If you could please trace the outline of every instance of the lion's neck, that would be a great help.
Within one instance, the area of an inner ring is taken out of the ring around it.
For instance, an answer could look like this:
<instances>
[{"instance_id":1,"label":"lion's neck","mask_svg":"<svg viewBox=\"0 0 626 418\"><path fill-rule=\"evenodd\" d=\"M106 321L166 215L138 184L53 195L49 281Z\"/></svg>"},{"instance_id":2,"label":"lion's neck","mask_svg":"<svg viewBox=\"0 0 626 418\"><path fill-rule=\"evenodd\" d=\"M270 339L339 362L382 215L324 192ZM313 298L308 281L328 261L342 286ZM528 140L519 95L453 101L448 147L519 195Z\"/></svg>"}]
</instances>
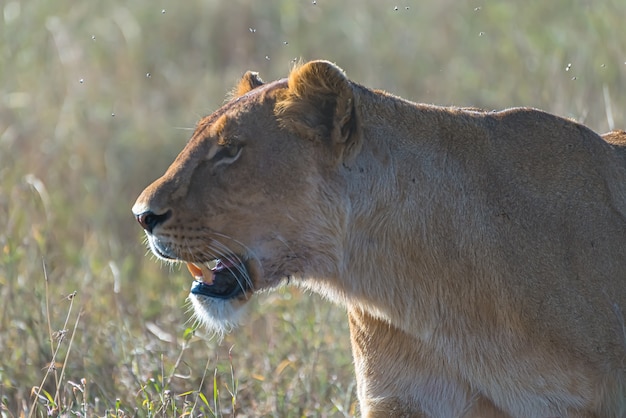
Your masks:
<instances>
[{"instance_id":1,"label":"lion's neck","mask_svg":"<svg viewBox=\"0 0 626 418\"><path fill-rule=\"evenodd\" d=\"M343 246L344 258L340 275L341 290L348 305L356 301L377 316L386 317L395 323L402 322L410 323L424 317L426 312L437 312L436 302L446 296L438 294L437 284L463 274L463 269L479 268L461 260L473 260L468 242L479 238L479 220L472 217L480 211L473 208L467 192L467 175L441 138L442 133L452 128L441 123L455 123L440 115L446 111L435 107L417 106L392 97L382 96L362 107L362 144L359 155L345 168L349 213ZM468 225L476 226L474 231Z\"/></svg>"}]
</instances>

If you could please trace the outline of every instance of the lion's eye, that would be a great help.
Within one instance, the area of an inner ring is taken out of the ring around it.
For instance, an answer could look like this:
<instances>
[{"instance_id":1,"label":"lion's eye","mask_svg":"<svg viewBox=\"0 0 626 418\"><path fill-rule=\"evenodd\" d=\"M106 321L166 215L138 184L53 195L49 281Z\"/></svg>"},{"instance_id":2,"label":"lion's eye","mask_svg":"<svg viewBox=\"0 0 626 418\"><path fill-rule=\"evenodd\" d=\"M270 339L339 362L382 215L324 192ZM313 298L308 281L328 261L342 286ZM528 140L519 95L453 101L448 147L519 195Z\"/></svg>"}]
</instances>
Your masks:
<instances>
[{"instance_id":1,"label":"lion's eye","mask_svg":"<svg viewBox=\"0 0 626 418\"><path fill-rule=\"evenodd\" d=\"M236 161L241 155L243 147L241 145L232 143L227 145L221 146L217 145L210 151L209 156L209 160L214 162L215 166L225 164L230 164Z\"/></svg>"}]
</instances>

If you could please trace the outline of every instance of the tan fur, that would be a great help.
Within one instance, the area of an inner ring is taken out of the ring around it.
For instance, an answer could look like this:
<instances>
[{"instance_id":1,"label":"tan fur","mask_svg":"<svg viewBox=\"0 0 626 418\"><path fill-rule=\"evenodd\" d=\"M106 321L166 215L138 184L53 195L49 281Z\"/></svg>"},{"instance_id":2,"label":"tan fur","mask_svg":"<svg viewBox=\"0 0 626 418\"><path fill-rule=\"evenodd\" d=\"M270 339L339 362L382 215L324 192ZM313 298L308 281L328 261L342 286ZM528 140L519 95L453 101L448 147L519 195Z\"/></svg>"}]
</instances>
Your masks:
<instances>
[{"instance_id":1,"label":"tan fur","mask_svg":"<svg viewBox=\"0 0 626 418\"><path fill-rule=\"evenodd\" d=\"M242 96L253 89L264 84L257 72L247 71L243 76L233 91L231 95L234 97Z\"/></svg>"},{"instance_id":2,"label":"tan fur","mask_svg":"<svg viewBox=\"0 0 626 418\"><path fill-rule=\"evenodd\" d=\"M626 131L620 130L616 130L603 134L602 136L606 141L614 145L621 146L626 146Z\"/></svg>"},{"instance_id":3,"label":"tan fur","mask_svg":"<svg viewBox=\"0 0 626 418\"><path fill-rule=\"evenodd\" d=\"M293 69L288 79L262 85L244 77L233 100L200 122L190 142L163 176L143 191L133 209L135 213L169 214L152 232L152 240L180 260L209 261L225 251L245 259L255 291L274 286L287 278L330 298L347 307L362 416L369 417L626 417L626 337L624 321L626 306L626 157L624 132L606 134L605 140L580 124L529 108L484 112L417 104L354 84L334 64L316 60ZM217 331L230 328L252 291L232 300L191 297L198 316ZM235 157L219 161L220 137L232 138ZM219 119L223 125L218 136L210 128Z\"/></svg>"}]
</instances>

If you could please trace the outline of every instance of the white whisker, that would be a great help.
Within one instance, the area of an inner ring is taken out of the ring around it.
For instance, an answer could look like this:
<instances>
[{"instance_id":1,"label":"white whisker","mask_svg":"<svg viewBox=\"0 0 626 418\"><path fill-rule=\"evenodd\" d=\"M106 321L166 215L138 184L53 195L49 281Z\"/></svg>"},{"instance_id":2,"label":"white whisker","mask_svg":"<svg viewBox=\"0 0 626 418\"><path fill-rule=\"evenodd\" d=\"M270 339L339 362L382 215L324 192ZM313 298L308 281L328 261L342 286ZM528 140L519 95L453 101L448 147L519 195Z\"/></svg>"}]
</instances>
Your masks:
<instances>
[{"instance_id":1,"label":"white whisker","mask_svg":"<svg viewBox=\"0 0 626 418\"><path fill-rule=\"evenodd\" d=\"M218 241L213 240L213 247L217 246L222 247L224 252L226 253L225 258L231 261L236 261L236 264L233 266L227 266L228 271L233 275L237 281L241 289L245 292L245 288L243 284L239 281L239 276L242 276L248 286L252 287L252 282L248 272L245 268L242 259L231 251L225 245Z\"/></svg>"},{"instance_id":2,"label":"white whisker","mask_svg":"<svg viewBox=\"0 0 626 418\"><path fill-rule=\"evenodd\" d=\"M178 127L174 126L173 129L178 130L191 131L195 131L195 128L193 127Z\"/></svg>"}]
</instances>

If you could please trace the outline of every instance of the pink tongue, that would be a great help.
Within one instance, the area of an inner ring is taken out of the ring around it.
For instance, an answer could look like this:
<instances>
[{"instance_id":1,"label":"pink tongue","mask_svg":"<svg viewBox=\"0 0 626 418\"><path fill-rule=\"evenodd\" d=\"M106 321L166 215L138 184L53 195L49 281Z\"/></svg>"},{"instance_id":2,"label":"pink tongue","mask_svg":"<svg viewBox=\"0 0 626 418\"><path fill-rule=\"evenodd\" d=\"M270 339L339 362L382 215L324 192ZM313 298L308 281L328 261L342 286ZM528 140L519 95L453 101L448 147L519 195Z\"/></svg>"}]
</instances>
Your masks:
<instances>
[{"instance_id":1,"label":"pink tongue","mask_svg":"<svg viewBox=\"0 0 626 418\"><path fill-rule=\"evenodd\" d=\"M215 266L210 269L214 272L217 272L226 269L231 269L235 268L235 264L231 261L226 259L227 260L218 259L215 264Z\"/></svg>"}]
</instances>

